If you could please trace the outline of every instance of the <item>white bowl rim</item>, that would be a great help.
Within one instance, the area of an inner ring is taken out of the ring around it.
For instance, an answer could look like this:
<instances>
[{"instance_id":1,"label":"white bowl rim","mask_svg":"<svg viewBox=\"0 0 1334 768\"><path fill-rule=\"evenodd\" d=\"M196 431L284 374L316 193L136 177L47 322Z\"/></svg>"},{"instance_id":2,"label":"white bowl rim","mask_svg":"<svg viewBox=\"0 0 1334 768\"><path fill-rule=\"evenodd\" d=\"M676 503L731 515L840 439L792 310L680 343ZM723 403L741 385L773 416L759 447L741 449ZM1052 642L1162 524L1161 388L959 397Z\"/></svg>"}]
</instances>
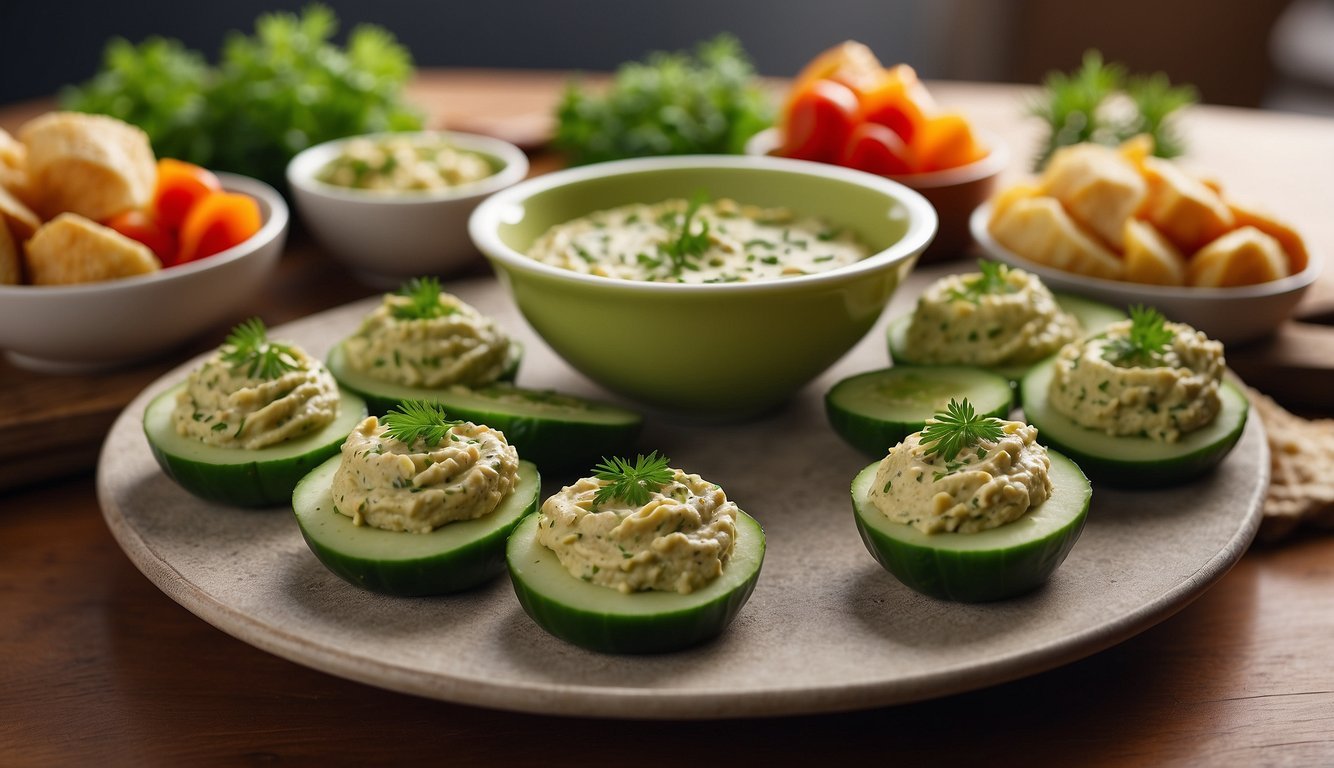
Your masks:
<instances>
[{"instance_id":1,"label":"white bowl rim","mask_svg":"<svg viewBox=\"0 0 1334 768\"><path fill-rule=\"evenodd\" d=\"M935 171L907 174L888 175L884 177L914 189L936 188L966 184L998 174L1008 166L1010 161L1009 145L998 135L984 129L974 128L974 133L988 149L987 155L973 162L960 166ZM779 127L773 126L757 133L745 143L746 155L782 157L769 154L779 146Z\"/></svg>"},{"instance_id":2,"label":"white bowl rim","mask_svg":"<svg viewBox=\"0 0 1334 768\"><path fill-rule=\"evenodd\" d=\"M1065 281L1091 291L1122 294L1129 296L1139 295L1163 299L1194 300L1215 300L1261 298L1281 295L1304 289L1317 279L1323 266L1322 258L1314 251L1308 251L1308 263L1303 270L1280 279L1250 285L1226 287L1165 286L1099 278L1062 270L1035 262L1004 247L992 238L987 226L994 205L988 201L974 210L970 218L970 230L976 242L986 252L1042 277Z\"/></svg>"},{"instance_id":3,"label":"white bowl rim","mask_svg":"<svg viewBox=\"0 0 1334 768\"><path fill-rule=\"evenodd\" d=\"M535 177L497 193L482 202L469 218L468 232L482 253L514 269L609 289L649 293L664 292L725 294L781 291L819 284L840 283L908 259L925 249L936 233L938 223L935 209L920 194L903 185L877 175L826 164L785 158L737 155L680 155L619 160L571 168ZM730 168L767 171L825 178L870 188L903 205L907 212L907 228L897 242L854 263L822 272L783 278L731 283L673 283L620 279L574 272L538 261L509 247L496 232L506 210L537 193L593 179L665 170Z\"/></svg>"},{"instance_id":4,"label":"white bowl rim","mask_svg":"<svg viewBox=\"0 0 1334 768\"><path fill-rule=\"evenodd\" d=\"M243 242L226 250L181 265L160 269L151 273L94 282L65 285L0 285L0 300L21 300L25 297L43 296L48 297L84 296L143 286L150 286L179 279L245 258L271 242L288 226L290 213L285 200L273 187L262 181L246 176L224 172L216 173L225 190L244 193L256 199L268 208L269 214L259 231Z\"/></svg>"},{"instance_id":5,"label":"white bowl rim","mask_svg":"<svg viewBox=\"0 0 1334 768\"><path fill-rule=\"evenodd\" d=\"M422 130L418 131L384 131L343 137L318 144L301 151L290 160L285 171L286 179L292 188L330 199L380 206L408 206L438 203L443 201L479 198L514 184L527 176L529 165L527 157L518 146L497 138L478 134L446 130ZM316 175L348 142L359 139L375 139L384 137L426 137L443 139L465 150L494 157L502 163L501 169L482 179L439 190L410 191L366 190L339 186L317 180Z\"/></svg>"}]
</instances>

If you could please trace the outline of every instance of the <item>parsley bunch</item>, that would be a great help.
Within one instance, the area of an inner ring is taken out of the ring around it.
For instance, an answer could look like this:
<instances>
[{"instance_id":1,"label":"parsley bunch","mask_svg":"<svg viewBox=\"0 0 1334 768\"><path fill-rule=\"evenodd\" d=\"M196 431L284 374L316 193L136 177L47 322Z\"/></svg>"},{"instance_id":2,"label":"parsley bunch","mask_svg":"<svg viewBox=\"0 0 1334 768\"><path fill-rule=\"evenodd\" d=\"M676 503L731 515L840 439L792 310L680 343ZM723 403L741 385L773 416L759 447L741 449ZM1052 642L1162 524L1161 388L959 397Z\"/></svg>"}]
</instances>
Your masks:
<instances>
[{"instance_id":1,"label":"parsley bunch","mask_svg":"<svg viewBox=\"0 0 1334 768\"><path fill-rule=\"evenodd\" d=\"M434 277L413 278L400 288L397 293L408 298L410 303L399 305L393 305L391 313L396 319L433 319L447 316L455 313L457 309L444 303L441 299L442 286L438 278Z\"/></svg>"},{"instance_id":2,"label":"parsley bunch","mask_svg":"<svg viewBox=\"0 0 1334 768\"><path fill-rule=\"evenodd\" d=\"M409 445L422 441L429 447L433 448L443 441L453 427L463 423L458 420L449 419L445 407L436 402L423 400L409 399L401 402L380 420L386 427L386 435Z\"/></svg>"},{"instance_id":3,"label":"parsley bunch","mask_svg":"<svg viewBox=\"0 0 1334 768\"><path fill-rule=\"evenodd\" d=\"M301 368L290 345L270 341L267 337L267 328L260 318L254 317L235 327L225 340L221 350L221 358L231 369L242 373L250 378L268 380L277 379L285 373Z\"/></svg>"},{"instance_id":4,"label":"parsley bunch","mask_svg":"<svg viewBox=\"0 0 1334 768\"><path fill-rule=\"evenodd\" d=\"M962 290L951 289L949 299L954 300L961 300L976 304L985 296L1016 292L1006 279L1010 268L1002 263L980 258L978 264L980 275L963 279L964 286Z\"/></svg>"},{"instance_id":5,"label":"parsley bunch","mask_svg":"<svg viewBox=\"0 0 1334 768\"><path fill-rule=\"evenodd\" d=\"M674 473L669 467L669 459L654 452L646 456L639 454L633 464L621 457L605 458L594 469L594 477L603 483L595 495L593 503L594 508L611 501L618 499L629 505L638 507L648 503L652 494L674 480Z\"/></svg>"},{"instance_id":6,"label":"parsley bunch","mask_svg":"<svg viewBox=\"0 0 1334 768\"><path fill-rule=\"evenodd\" d=\"M1150 366L1160 363L1164 354L1175 337L1174 333L1165 327L1166 318L1155 308L1136 305L1130 308L1131 325L1126 335L1113 337L1103 348L1103 359L1121 367Z\"/></svg>"},{"instance_id":7,"label":"parsley bunch","mask_svg":"<svg viewBox=\"0 0 1334 768\"><path fill-rule=\"evenodd\" d=\"M993 417L981 417L976 414L974 407L967 398L957 401L952 397L945 411L936 413L921 432L920 444L927 448L927 453L942 457L947 462L953 462L962 450L973 447L981 440L998 440L1002 434L1001 422Z\"/></svg>"}]
</instances>

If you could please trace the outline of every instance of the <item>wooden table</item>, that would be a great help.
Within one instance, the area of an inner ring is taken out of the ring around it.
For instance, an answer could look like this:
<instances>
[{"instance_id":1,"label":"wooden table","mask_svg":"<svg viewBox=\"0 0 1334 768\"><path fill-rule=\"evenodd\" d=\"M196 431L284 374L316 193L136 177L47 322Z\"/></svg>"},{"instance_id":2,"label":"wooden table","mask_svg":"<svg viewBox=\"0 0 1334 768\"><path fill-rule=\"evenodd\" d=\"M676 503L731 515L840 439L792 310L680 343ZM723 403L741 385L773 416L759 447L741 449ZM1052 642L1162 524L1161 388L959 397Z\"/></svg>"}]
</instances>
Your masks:
<instances>
[{"instance_id":1,"label":"wooden table","mask_svg":"<svg viewBox=\"0 0 1334 768\"><path fill-rule=\"evenodd\" d=\"M1051 672L983 691L908 706L816 717L675 724L564 719L482 710L386 692L319 673L256 650L212 628L163 596L122 555L101 520L91 471L6 492L0 506L0 765L114 763L118 764L249 763L328 757L359 763L546 764L678 764L682 757L664 741L689 738L691 758L704 765L734 756L748 762L786 762L798 756L861 757L913 764L972 764L1020 759L1036 764L1315 765L1334 761L1334 538L1305 534L1278 547L1255 547L1218 585L1170 620L1111 650ZM1186 120L1198 167L1214 169L1232 188L1253 183L1327 254L1334 240L1325 181L1334 176L1334 121L1202 108ZM561 77L535 73L441 72L424 74L413 90L436 124L519 117L536 125L555 97ZM328 259L298 229L273 283L244 310L276 324L373 293ZM937 99L960 107L1022 149L1031 145L1031 127L1020 121L1020 93L1014 88L940 84ZM43 383L84 401L104 396L102 408L72 403L67 418L105 411L105 401L131 393L183 358L216 342L222 329L166 361L104 377L50 378ZM0 367L0 394L11 401L32 385L28 374ZM12 129L42 104L0 109L0 126ZM41 424L3 435L41 441ZM556 160L539 155L536 170L550 169ZM1327 277L1318 295L1330 294Z\"/></svg>"}]
</instances>

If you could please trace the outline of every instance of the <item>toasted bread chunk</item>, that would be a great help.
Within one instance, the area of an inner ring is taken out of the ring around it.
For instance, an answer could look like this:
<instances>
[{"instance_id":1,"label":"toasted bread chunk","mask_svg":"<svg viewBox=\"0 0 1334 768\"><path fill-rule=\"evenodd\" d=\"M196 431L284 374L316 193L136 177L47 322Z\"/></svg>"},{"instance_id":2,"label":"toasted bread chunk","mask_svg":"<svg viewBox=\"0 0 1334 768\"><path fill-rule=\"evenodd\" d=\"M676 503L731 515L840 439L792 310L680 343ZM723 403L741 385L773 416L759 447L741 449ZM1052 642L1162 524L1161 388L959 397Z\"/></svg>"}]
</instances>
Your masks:
<instances>
[{"instance_id":1,"label":"toasted bread chunk","mask_svg":"<svg viewBox=\"0 0 1334 768\"><path fill-rule=\"evenodd\" d=\"M999 243L1019 255L1037 262L1068 271L1102 278L1121 279L1125 269L1118 256L1080 228L1055 198L1040 196L1015 200L999 215L991 219L988 230Z\"/></svg>"},{"instance_id":2,"label":"toasted bread chunk","mask_svg":"<svg viewBox=\"0 0 1334 768\"><path fill-rule=\"evenodd\" d=\"M1217 193L1200 181L1189 176L1170 162L1151 156L1142 162L1148 187L1148 195L1138 215L1149 221L1184 253L1192 253L1235 227L1234 217Z\"/></svg>"},{"instance_id":3,"label":"toasted bread chunk","mask_svg":"<svg viewBox=\"0 0 1334 768\"><path fill-rule=\"evenodd\" d=\"M1039 189L1036 185L1018 183L1002 191L992 199L992 214L993 218L999 215L1013 203L1022 199L1035 197L1040 194Z\"/></svg>"},{"instance_id":4,"label":"toasted bread chunk","mask_svg":"<svg viewBox=\"0 0 1334 768\"><path fill-rule=\"evenodd\" d=\"M1288 275L1287 259L1278 241L1255 227L1247 226L1232 231L1210 243L1193 255L1188 264L1188 280L1191 285L1206 287L1222 287L1248 285L1279 279Z\"/></svg>"},{"instance_id":5,"label":"toasted bread chunk","mask_svg":"<svg viewBox=\"0 0 1334 768\"><path fill-rule=\"evenodd\" d=\"M27 240L41 225L41 220L37 214L5 187L0 186L0 218L6 222L12 235L19 241Z\"/></svg>"},{"instance_id":6,"label":"toasted bread chunk","mask_svg":"<svg viewBox=\"0 0 1334 768\"><path fill-rule=\"evenodd\" d=\"M28 242L26 249L26 265L32 284L49 285L94 282L148 273L161 269L160 262L149 248L109 228L72 213L64 213L42 226Z\"/></svg>"},{"instance_id":7,"label":"toasted bread chunk","mask_svg":"<svg viewBox=\"0 0 1334 768\"><path fill-rule=\"evenodd\" d=\"M2 218L0 218L0 285L16 285L22 282L21 262L18 244L10 233L8 227Z\"/></svg>"},{"instance_id":8,"label":"toasted bread chunk","mask_svg":"<svg viewBox=\"0 0 1334 768\"><path fill-rule=\"evenodd\" d=\"M20 130L20 138L27 147L29 184L37 210L47 218L66 212L74 212L93 220L103 220L123 211L147 206L153 194L156 174L155 159L146 133L136 127L110 117L67 112L52 112L31 121Z\"/></svg>"},{"instance_id":9,"label":"toasted bread chunk","mask_svg":"<svg viewBox=\"0 0 1334 768\"><path fill-rule=\"evenodd\" d=\"M1123 254L1125 265L1125 279L1132 282L1151 284L1180 286L1186 284L1186 261L1180 252L1159 232L1149 222L1133 219L1126 220L1124 237L1125 247Z\"/></svg>"},{"instance_id":10,"label":"toasted bread chunk","mask_svg":"<svg viewBox=\"0 0 1334 768\"><path fill-rule=\"evenodd\" d=\"M1042 193L1056 198L1078 223L1118 250L1123 248L1125 223L1142 205L1147 195L1147 185L1133 164L1116 149L1092 143L1083 143L1062 148L1053 155L1043 175L1040 188Z\"/></svg>"},{"instance_id":11,"label":"toasted bread chunk","mask_svg":"<svg viewBox=\"0 0 1334 768\"><path fill-rule=\"evenodd\" d=\"M1227 204L1234 217L1238 227L1251 226L1263 232L1278 241L1286 257L1289 272L1294 274L1305 269L1309 262L1309 255L1302 237L1288 225L1266 212L1241 206L1228 199Z\"/></svg>"},{"instance_id":12,"label":"toasted bread chunk","mask_svg":"<svg viewBox=\"0 0 1334 768\"><path fill-rule=\"evenodd\" d=\"M22 200L27 193L28 184L26 148L3 129L0 129L0 188L4 188Z\"/></svg>"}]
</instances>

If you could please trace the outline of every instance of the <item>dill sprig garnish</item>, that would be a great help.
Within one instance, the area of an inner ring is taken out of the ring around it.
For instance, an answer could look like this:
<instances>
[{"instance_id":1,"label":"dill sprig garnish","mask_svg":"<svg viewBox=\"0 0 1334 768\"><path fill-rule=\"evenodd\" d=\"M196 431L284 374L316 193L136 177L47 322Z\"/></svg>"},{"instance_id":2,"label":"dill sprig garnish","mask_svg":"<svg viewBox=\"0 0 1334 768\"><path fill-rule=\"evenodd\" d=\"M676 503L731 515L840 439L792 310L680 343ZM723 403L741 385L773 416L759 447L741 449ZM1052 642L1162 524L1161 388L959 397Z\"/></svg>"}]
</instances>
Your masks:
<instances>
[{"instance_id":1,"label":"dill sprig garnish","mask_svg":"<svg viewBox=\"0 0 1334 768\"><path fill-rule=\"evenodd\" d=\"M1130 308L1131 325L1126 335L1113 337L1103 348L1103 359L1121 367L1148 366L1160 362L1164 353L1172 342L1176 334L1165 326L1166 318L1155 308L1136 305Z\"/></svg>"},{"instance_id":2,"label":"dill sprig garnish","mask_svg":"<svg viewBox=\"0 0 1334 768\"><path fill-rule=\"evenodd\" d=\"M671 261L672 275L679 276L683 270L692 267L691 262L706 253L711 242L709 235L710 228L708 220L700 220L699 232L692 232L695 217L699 210L708 200L706 193L700 192L692 196L679 225L672 234L670 240L659 245L659 251Z\"/></svg>"},{"instance_id":3,"label":"dill sprig garnish","mask_svg":"<svg viewBox=\"0 0 1334 768\"><path fill-rule=\"evenodd\" d=\"M234 327L225 340L221 350L221 359L235 371L239 371L250 378L272 380L301 367L292 348L288 345L268 341L266 326L260 318L254 317Z\"/></svg>"},{"instance_id":4,"label":"dill sprig garnish","mask_svg":"<svg viewBox=\"0 0 1334 768\"><path fill-rule=\"evenodd\" d=\"M391 314L398 319L432 319L447 316L456 312L458 308L446 304L441 300L442 287L438 277L420 277L411 279L397 291L398 295L408 297L409 304L396 304L391 307Z\"/></svg>"},{"instance_id":5,"label":"dill sprig garnish","mask_svg":"<svg viewBox=\"0 0 1334 768\"><path fill-rule=\"evenodd\" d=\"M982 440L996 440L1003 434L1000 420L993 417L981 417L977 415L973 406L967 398L957 401L952 398L945 410L936 413L921 432L920 444L926 448L928 454L940 456L947 462L953 462L963 449L972 447Z\"/></svg>"},{"instance_id":6,"label":"dill sprig garnish","mask_svg":"<svg viewBox=\"0 0 1334 768\"><path fill-rule=\"evenodd\" d=\"M409 399L401 402L381 419L386 428L385 434L410 446L419 440L424 442L428 447L434 447L444 440L452 427L463 422L449 418L444 406L432 401Z\"/></svg>"},{"instance_id":7,"label":"dill sprig garnish","mask_svg":"<svg viewBox=\"0 0 1334 768\"><path fill-rule=\"evenodd\" d=\"M1006 279L1010 268L1003 263L982 259L977 262L981 274L963 280L964 289L951 289L949 299L954 300L962 300L977 304L984 296L1016 292Z\"/></svg>"},{"instance_id":8,"label":"dill sprig garnish","mask_svg":"<svg viewBox=\"0 0 1334 768\"><path fill-rule=\"evenodd\" d=\"M618 499L629 505L637 507L642 506L650 500L652 494L674 480L674 473L669 467L669 459L653 451L647 456L640 454L633 465L622 457L604 458L594 469L594 477L604 483L595 495L593 504L595 508L610 501Z\"/></svg>"}]
</instances>

